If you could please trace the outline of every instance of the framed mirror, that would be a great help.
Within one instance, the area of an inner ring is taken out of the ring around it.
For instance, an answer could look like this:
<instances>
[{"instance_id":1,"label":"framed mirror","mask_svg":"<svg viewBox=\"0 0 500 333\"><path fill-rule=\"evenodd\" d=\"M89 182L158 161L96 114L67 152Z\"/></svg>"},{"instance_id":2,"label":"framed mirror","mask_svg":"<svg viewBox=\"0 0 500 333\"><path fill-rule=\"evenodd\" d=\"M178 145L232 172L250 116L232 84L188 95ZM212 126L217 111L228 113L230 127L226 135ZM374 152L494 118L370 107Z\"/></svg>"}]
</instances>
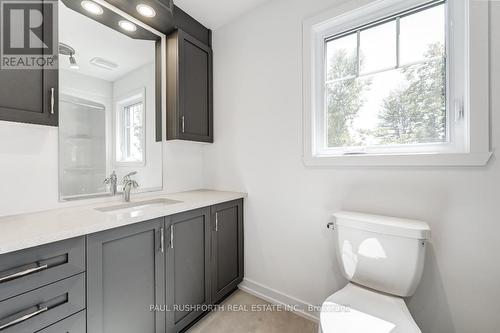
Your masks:
<instances>
[{"instance_id":1,"label":"framed mirror","mask_svg":"<svg viewBox=\"0 0 500 333\"><path fill-rule=\"evenodd\" d=\"M109 6L89 1L61 0L59 4L59 184L60 199L64 201L112 195L114 186L104 179L116 174L118 194L122 189L121 181L125 175L135 172L134 179L139 185L135 192L157 191L162 189L162 144L161 125L162 103L161 99L162 63L162 35L156 33Z\"/></svg>"}]
</instances>

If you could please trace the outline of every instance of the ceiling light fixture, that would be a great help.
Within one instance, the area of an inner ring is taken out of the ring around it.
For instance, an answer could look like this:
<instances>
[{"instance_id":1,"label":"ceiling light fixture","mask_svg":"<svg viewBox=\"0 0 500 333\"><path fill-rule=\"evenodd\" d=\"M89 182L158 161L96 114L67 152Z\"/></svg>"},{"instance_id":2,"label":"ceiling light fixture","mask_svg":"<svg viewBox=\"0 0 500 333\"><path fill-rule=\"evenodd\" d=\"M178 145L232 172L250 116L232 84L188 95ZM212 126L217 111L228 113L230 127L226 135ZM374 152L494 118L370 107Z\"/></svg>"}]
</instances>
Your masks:
<instances>
[{"instance_id":1,"label":"ceiling light fixture","mask_svg":"<svg viewBox=\"0 0 500 333\"><path fill-rule=\"evenodd\" d=\"M85 0L81 2L81 5L84 9L92 14L97 15L101 15L103 14L103 10L101 6L96 3L92 1Z\"/></svg>"},{"instance_id":2,"label":"ceiling light fixture","mask_svg":"<svg viewBox=\"0 0 500 333\"><path fill-rule=\"evenodd\" d=\"M137 5L136 9L142 16L150 18L156 16L156 12L155 11L151 6L144 4L140 3L142 4Z\"/></svg>"},{"instance_id":3,"label":"ceiling light fixture","mask_svg":"<svg viewBox=\"0 0 500 333\"><path fill-rule=\"evenodd\" d=\"M136 31L137 29L136 25L129 21L125 20L120 20L118 24L122 29L127 31L132 32Z\"/></svg>"},{"instance_id":4,"label":"ceiling light fixture","mask_svg":"<svg viewBox=\"0 0 500 333\"><path fill-rule=\"evenodd\" d=\"M90 60L90 63L95 66L108 70L112 70L118 68L118 65L110 61L99 57L95 57Z\"/></svg>"},{"instance_id":5,"label":"ceiling light fixture","mask_svg":"<svg viewBox=\"0 0 500 333\"><path fill-rule=\"evenodd\" d=\"M79 65L78 65L74 56L74 54L71 54L69 57L70 64L70 68L73 69L77 70L79 69Z\"/></svg>"},{"instance_id":6,"label":"ceiling light fixture","mask_svg":"<svg viewBox=\"0 0 500 333\"><path fill-rule=\"evenodd\" d=\"M76 59L74 56L76 53L75 49L69 45L61 42L59 44L59 53L63 55L69 56L70 69L75 69L75 70L79 69Z\"/></svg>"}]
</instances>

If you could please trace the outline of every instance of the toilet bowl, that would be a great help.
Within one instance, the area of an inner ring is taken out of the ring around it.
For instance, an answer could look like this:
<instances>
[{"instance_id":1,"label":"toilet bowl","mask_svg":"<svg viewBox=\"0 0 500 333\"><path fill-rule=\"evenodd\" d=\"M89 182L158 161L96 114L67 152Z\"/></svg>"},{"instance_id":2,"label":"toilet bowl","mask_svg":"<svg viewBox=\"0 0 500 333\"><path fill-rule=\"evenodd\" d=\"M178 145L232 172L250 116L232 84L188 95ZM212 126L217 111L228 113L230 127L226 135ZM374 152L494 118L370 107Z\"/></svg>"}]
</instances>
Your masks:
<instances>
[{"instance_id":1,"label":"toilet bowl","mask_svg":"<svg viewBox=\"0 0 500 333\"><path fill-rule=\"evenodd\" d=\"M319 333L417 333L421 332L411 315L403 298L413 295L420 281L424 263L426 240L430 239L430 229L426 222L350 212L334 213L336 237L338 242L338 257L344 275L349 281L348 285L326 299L322 306L320 317Z\"/></svg>"}]
</instances>

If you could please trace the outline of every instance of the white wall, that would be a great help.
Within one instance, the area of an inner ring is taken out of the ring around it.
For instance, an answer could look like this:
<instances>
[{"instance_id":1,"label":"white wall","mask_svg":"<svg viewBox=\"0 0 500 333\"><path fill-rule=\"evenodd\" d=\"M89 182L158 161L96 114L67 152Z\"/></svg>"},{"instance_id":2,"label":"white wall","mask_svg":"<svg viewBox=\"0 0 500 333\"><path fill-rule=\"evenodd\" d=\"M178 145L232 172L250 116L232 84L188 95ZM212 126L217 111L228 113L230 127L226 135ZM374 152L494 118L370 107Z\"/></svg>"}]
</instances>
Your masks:
<instances>
[{"instance_id":1,"label":"white wall","mask_svg":"<svg viewBox=\"0 0 500 333\"><path fill-rule=\"evenodd\" d=\"M408 301L410 309L424 333L473 332L500 332L500 266L498 262L500 227L498 205L500 197L500 166L494 157L487 167L464 168L309 168L304 166L301 159L301 81L301 23L304 18L322 11L341 1L329 0L273 0L214 32L215 145L205 148L205 187L248 191L249 195L245 208L245 242L246 278L312 304L321 304L324 298L345 285L337 264L332 234L325 227L333 212L343 209L421 219L429 222L433 232L432 242L429 246L424 276L416 295ZM493 149L500 144L499 90L500 86L500 3L492 2L491 64Z\"/></svg>"}]
</instances>

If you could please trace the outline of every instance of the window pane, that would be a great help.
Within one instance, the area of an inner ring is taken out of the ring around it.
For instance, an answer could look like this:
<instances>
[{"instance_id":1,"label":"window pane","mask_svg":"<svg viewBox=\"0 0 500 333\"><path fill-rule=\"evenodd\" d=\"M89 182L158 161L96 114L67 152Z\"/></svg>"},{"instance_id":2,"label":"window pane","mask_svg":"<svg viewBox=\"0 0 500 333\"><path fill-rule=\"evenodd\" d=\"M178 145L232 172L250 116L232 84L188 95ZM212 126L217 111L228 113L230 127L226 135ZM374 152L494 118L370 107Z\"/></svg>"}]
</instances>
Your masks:
<instances>
[{"instance_id":1,"label":"window pane","mask_svg":"<svg viewBox=\"0 0 500 333\"><path fill-rule=\"evenodd\" d=\"M144 141L143 143L144 135L143 121L144 113L144 107L142 102L122 107L122 113L120 127L119 131L116 132L120 134L117 155L117 161L124 162L144 162Z\"/></svg>"},{"instance_id":2,"label":"window pane","mask_svg":"<svg viewBox=\"0 0 500 333\"><path fill-rule=\"evenodd\" d=\"M142 134L143 130L142 123L142 114L143 104L139 103L134 105L130 107L131 109L131 114L132 118L131 121L133 125L131 126L130 141L130 154L129 159L133 161L142 161L142 155L143 145L142 140L143 136Z\"/></svg>"},{"instance_id":3,"label":"window pane","mask_svg":"<svg viewBox=\"0 0 500 333\"><path fill-rule=\"evenodd\" d=\"M404 144L434 143L446 141L445 74L445 63L441 59L401 69L388 71L366 77L338 82L327 86L328 147L370 146Z\"/></svg>"},{"instance_id":4,"label":"window pane","mask_svg":"<svg viewBox=\"0 0 500 333\"><path fill-rule=\"evenodd\" d=\"M396 21L392 21L361 31L360 37L360 73L363 74L396 67Z\"/></svg>"},{"instance_id":5,"label":"window pane","mask_svg":"<svg viewBox=\"0 0 500 333\"><path fill-rule=\"evenodd\" d=\"M400 57L401 65L417 62L429 57L444 56L445 34L445 9L444 4L442 4L405 17L402 17L400 21Z\"/></svg>"},{"instance_id":6,"label":"window pane","mask_svg":"<svg viewBox=\"0 0 500 333\"><path fill-rule=\"evenodd\" d=\"M347 77L355 76L357 72L357 34L355 33L333 40L326 42L327 55L326 64L327 62L326 73L326 77L328 81Z\"/></svg>"}]
</instances>

